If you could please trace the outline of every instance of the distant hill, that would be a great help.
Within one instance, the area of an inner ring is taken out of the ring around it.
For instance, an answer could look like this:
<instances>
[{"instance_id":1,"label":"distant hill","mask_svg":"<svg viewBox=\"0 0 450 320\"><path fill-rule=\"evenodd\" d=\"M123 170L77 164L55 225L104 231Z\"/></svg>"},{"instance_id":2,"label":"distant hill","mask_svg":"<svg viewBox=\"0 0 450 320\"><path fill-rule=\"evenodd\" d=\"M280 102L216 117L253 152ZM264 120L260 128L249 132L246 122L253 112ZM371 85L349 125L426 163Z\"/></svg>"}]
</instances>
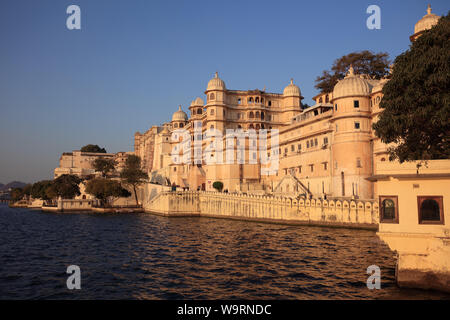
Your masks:
<instances>
[{"instance_id":1,"label":"distant hill","mask_svg":"<svg viewBox=\"0 0 450 320\"><path fill-rule=\"evenodd\" d=\"M21 188L27 185L28 184L18 181L14 181L5 185L1 184L0 185L0 191L9 189L10 188Z\"/></svg>"}]
</instances>

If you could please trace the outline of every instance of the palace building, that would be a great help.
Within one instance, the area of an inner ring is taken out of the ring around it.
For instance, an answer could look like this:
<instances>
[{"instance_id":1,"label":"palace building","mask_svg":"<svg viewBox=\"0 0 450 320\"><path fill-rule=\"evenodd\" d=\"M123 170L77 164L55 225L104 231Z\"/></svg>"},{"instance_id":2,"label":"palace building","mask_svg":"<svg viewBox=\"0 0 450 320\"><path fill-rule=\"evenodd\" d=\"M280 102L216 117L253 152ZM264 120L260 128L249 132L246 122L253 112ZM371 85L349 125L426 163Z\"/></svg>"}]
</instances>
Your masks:
<instances>
[{"instance_id":1,"label":"palace building","mask_svg":"<svg viewBox=\"0 0 450 320\"><path fill-rule=\"evenodd\" d=\"M143 167L149 174L154 182L173 185L190 190L212 190L214 181L221 181L229 192L268 193L294 195L302 194L313 197L374 199L377 194L375 183L366 179L377 174L377 166L388 159L387 146L376 137L372 129L372 124L377 121L383 86L389 79L375 80L366 75L356 74L351 66L345 77L336 84L332 92L322 93L314 97L315 104L303 110L301 90L292 78L281 94L261 90L230 90L217 73L208 83L203 97L196 97L190 105L188 114L180 107L173 113L171 121L159 126L154 126L144 133L135 133L135 154L141 157ZM264 130L268 131L267 157L278 156L278 170L268 175L262 174L265 164L260 160L267 155L261 153L261 139L245 138L245 146L239 146L239 140L234 138L230 147L226 132L230 129L250 133L254 131L257 135ZM208 150L209 140L204 137L208 130L218 132L221 144L235 155L243 148L245 155L245 163L229 163L225 161L226 154ZM414 34L410 38L412 42L441 18L433 14L428 6L428 13L415 26ZM189 142L189 156L183 164L173 161L178 155L182 158L181 145ZM271 140L274 129L278 130L278 146ZM201 162L195 157L200 151L202 155ZM207 161L210 157L217 161Z\"/></svg>"}]
</instances>

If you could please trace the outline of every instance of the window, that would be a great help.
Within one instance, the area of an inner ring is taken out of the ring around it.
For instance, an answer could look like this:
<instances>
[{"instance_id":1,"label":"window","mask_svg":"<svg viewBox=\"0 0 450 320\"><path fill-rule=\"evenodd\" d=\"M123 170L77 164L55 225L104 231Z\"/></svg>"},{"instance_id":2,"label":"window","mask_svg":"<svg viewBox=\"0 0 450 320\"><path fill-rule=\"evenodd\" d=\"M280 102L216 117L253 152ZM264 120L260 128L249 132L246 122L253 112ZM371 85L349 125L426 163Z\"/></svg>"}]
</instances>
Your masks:
<instances>
[{"instance_id":1,"label":"window","mask_svg":"<svg viewBox=\"0 0 450 320\"><path fill-rule=\"evenodd\" d=\"M324 145L327 145L328 143L328 137L325 137L323 140Z\"/></svg>"},{"instance_id":2,"label":"window","mask_svg":"<svg viewBox=\"0 0 450 320\"><path fill-rule=\"evenodd\" d=\"M202 113L202 109L200 108L196 111L198 112L196 113L201 115Z\"/></svg>"},{"instance_id":3,"label":"window","mask_svg":"<svg viewBox=\"0 0 450 320\"><path fill-rule=\"evenodd\" d=\"M311 163L310 168L311 172L314 172L314 165L312 164Z\"/></svg>"},{"instance_id":4,"label":"window","mask_svg":"<svg viewBox=\"0 0 450 320\"><path fill-rule=\"evenodd\" d=\"M284 153L287 154L288 150L288 148L285 148Z\"/></svg>"},{"instance_id":5,"label":"window","mask_svg":"<svg viewBox=\"0 0 450 320\"><path fill-rule=\"evenodd\" d=\"M178 123L175 123L174 126L176 128L178 128Z\"/></svg>"},{"instance_id":6,"label":"window","mask_svg":"<svg viewBox=\"0 0 450 320\"><path fill-rule=\"evenodd\" d=\"M335 111L337 111L338 107L337 103L336 105L335 103Z\"/></svg>"},{"instance_id":7,"label":"window","mask_svg":"<svg viewBox=\"0 0 450 320\"><path fill-rule=\"evenodd\" d=\"M215 97L214 93L211 93L210 96L210 100L214 100L215 98Z\"/></svg>"},{"instance_id":8,"label":"window","mask_svg":"<svg viewBox=\"0 0 450 320\"><path fill-rule=\"evenodd\" d=\"M329 97L330 96L326 95L325 102L328 103L329 101Z\"/></svg>"},{"instance_id":9,"label":"window","mask_svg":"<svg viewBox=\"0 0 450 320\"><path fill-rule=\"evenodd\" d=\"M398 210L398 197L396 196L379 196L380 218L380 222L383 223L399 223Z\"/></svg>"},{"instance_id":10,"label":"window","mask_svg":"<svg viewBox=\"0 0 450 320\"><path fill-rule=\"evenodd\" d=\"M418 204L419 220L419 224L444 224L443 200L443 196L418 196L417 199Z\"/></svg>"},{"instance_id":11,"label":"window","mask_svg":"<svg viewBox=\"0 0 450 320\"><path fill-rule=\"evenodd\" d=\"M249 98L248 101L249 104L253 104L253 98Z\"/></svg>"},{"instance_id":12,"label":"window","mask_svg":"<svg viewBox=\"0 0 450 320\"><path fill-rule=\"evenodd\" d=\"M360 129L360 122L355 122L354 125L355 129Z\"/></svg>"},{"instance_id":13,"label":"window","mask_svg":"<svg viewBox=\"0 0 450 320\"><path fill-rule=\"evenodd\" d=\"M338 132L338 125L336 123L336 127L335 131Z\"/></svg>"},{"instance_id":14,"label":"window","mask_svg":"<svg viewBox=\"0 0 450 320\"><path fill-rule=\"evenodd\" d=\"M300 166L298 168L300 174L302 171L302 166Z\"/></svg>"},{"instance_id":15,"label":"window","mask_svg":"<svg viewBox=\"0 0 450 320\"><path fill-rule=\"evenodd\" d=\"M318 146L318 140L316 137L314 140L314 145L317 146Z\"/></svg>"},{"instance_id":16,"label":"window","mask_svg":"<svg viewBox=\"0 0 450 320\"><path fill-rule=\"evenodd\" d=\"M291 150L292 152L295 151L295 146L293 145L291 145Z\"/></svg>"},{"instance_id":17,"label":"window","mask_svg":"<svg viewBox=\"0 0 450 320\"><path fill-rule=\"evenodd\" d=\"M306 142L307 148L309 148L309 141Z\"/></svg>"},{"instance_id":18,"label":"window","mask_svg":"<svg viewBox=\"0 0 450 320\"><path fill-rule=\"evenodd\" d=\"M301 149L301 144L297 144L299 145L296 147L298 147L298 151L302 150Z\"/></svg>"},{"instance_id":19,"label":"window","mask_svg":"<svg viewBox=\"0 0 450 320\"><path fill-rule=\"evenodd\" d=\"M211 109L210 114L210 115L214 115L214 109Z\"/></svg>"},{"instance_id":20,"label":"window","mask_svg":"<svg viewBox=\"0 0 450 320\"><path fill-rule=\"evenodd\" d=\"M214 125L211 125L210 128L212 131L214 129Z\"/></svg>"},{"instance_id":21,"label":"window","mask_svg":"<svg viewBox=\"0 0 450 320\"><path fill-rule=\"evenodd\" d=\"M356 160L356 167L358 168L362 168L361 161L360 157L359 159L358 157Z\"/></svg>"},{"instance_id":22,"label":"window","mask_svg":"<svg viewBox=\"0 0 450 320\"><path fill-rule=\"evenodd\" d=\"M238 103L240 106L241 102L241 98L238 98Z\"/></svg>"},{"instance_id":23,"label":"window","mask_svg":"<svg viewBox=\"0 0 450 320\"><path fill-rule=\"evenodd\" d=\"M359 108L359 100L354 100L354 108Z\"/></svg>"},{"instance_id":24,"label":"window","mask_svg":"<svg viewBox=\"0 0 450 320\"><path fill-rule=\"evenodd\" d=\"M322 103L323 99L322 101L322 97L320 98L319 99L319 103Z\"/></svg>"},{"instance_id":25,"label":"window","mask_svg":"<svg viewBox=\"0 0 450 320\"><path fill-rule=\"evenodd\" d=\"M255 118L254 117L254 116L253 112L250 112L249 115L249 119Z\"/></svg>"},{"instance_id":26,"label":"window","mask_svg":"<svg viewBox=\"0 0 450 320\"><path fill-rule=\"evenodd\" d=\"M181 122L179 125L180 128L183 128L184 126L183 122L182 124Z\"/></svg>"},{"instance_id":27,"label":"window","mask_svg":"<svg viewBox=\"0 0 450 320\"><path fill-rule=\"evenodd\" d=\"M325 172L327 169L327 162L325 162L323 163L324 167Z\"/></svg>"}]
</instances>

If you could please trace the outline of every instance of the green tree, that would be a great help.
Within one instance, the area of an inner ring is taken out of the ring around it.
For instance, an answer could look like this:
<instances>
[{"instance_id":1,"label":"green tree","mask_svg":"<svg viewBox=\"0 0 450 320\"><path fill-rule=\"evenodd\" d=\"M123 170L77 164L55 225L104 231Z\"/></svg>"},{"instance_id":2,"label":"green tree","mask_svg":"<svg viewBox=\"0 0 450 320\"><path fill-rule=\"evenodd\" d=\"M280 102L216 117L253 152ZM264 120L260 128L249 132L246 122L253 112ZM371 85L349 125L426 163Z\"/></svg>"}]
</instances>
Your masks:
<instances>
[{"instance_id":1,"label":"green tree","mask_svg":"<svg viewBox=\"0 0 450 320\"><path fill-rule=\"evenodd\" d=\"M356 74L366 74L375 79L380 79L389 76L389 57L387 53L380 52L375 54L367 50L351 53L335 60L331 68L331 71L327 70L323 71L322 75L317 77L315 81L316 83L315 88L324 93L333 91L334 86L336 85L337 81L344 78L349 67L352 65Z\"/></svg>"},{"instance_id":2,"label":"green tree","mask_svg":"<svg viewBox=\"0 0 450 320\"><path fill-rule=\"evenodd\" d=\"M213 188L214 188L220 192L222 191L223 187L223 183L220 181L215 181L213 184Z\"/></svg>"},{"instance_id":3,"label":"green tree","mask_svg":"<svg viewBox=\"0 0 450 320\"><path fill-rule=\"evenodd\" d=\"M134 193L136 202L136 205L139 205L137 195L137 187L142 184L148 181L148 175L141 168L141 160L139 156L133 155L129 155L126 160L124 168L120 175L123 183L133 188Z\"/></svg>"},{"instance_id":4,"label":"green tree","mask_svg":"<svg viewBox=\"0 0 450 320\"><path fill-rule=\"evenodd\" d=\"M395 60L392 78L383 88L383 96L380 106L383 110L377 123L373 125L376 134L385 144L393 143L394 147L389 147L390 159L397 159L401 162L415 160L446 159L450 158L450 19L448 14L439 20L438 24L430 30L426 31L411 45L409 50L398 56Z\"/></svg>"},{"instance_id":5,"label":"green tree","mask_svg":"<svg viewBox=\"0 0 450 320\"><path fill-rule=\"evenodd\" d=\"M76 196L81 195L79 185L82 181L79 177L74 175L64 174L55 179L52 183L46 190L46 195L51 199L55 198L60 197L64 199L72 199Z\"/></svg>"},{"instance_id":6,"label":"green tree","mask_svg":"<svg viewBox=\"0 0 450 320\"><path fill-rule=\"evenodd\" d=\"M11 192L11 200L14 202L20 201L24 197L23 188L13 188Z\"/></svg>"},{"instance_id":7,"label":"green tree","mask_svg":"<svg viewBox=\"0 0 450 320\"><path fill-rule=\"evenodd\" d=\"M49 200L50 200L46 191L51 186L53 182L49 180L42 180L44 181L39 181L33 184L31 188L31 195L34 199Z\"/></svg>"},{"instance_id":8,"label":"green tree","mask_svg":"<svg viewBox=\"0 0 450 320\"><path fill-rule=\"evenodd\" d=\"M80 151L82 152L99 153L107 153L105 148L101 148L97 145L89 144L87 145L82 147Z\"/></svg>"},{"instance_id":9,"label":"green tree","mask_svg":"<svg viewBox=\"0 0 450 320\"><path fill-rule=\"evenodd\" d=\"M115 163L114 159L108 159L98 158L94 160L93 165L95 171L101 172L103 177L105 177L107 176L109 172L113 171L115 168Z\"/></svg>"},{"instance_id":10,"label":"green tree","mask_svg":"<svg viewBox=\"0 0 450 320\"><path fill-rule=\"evenodd\" d=\"M32 192L32 184L28 184L22 188L23 192L22 190L24 196L30 197Z\"/></svg>"},{"instance_id":11,"label":"green tree","mask_svg":"<svg viewBox=\"0 0 450 320\"><path fill-rule=\"evenodd\" d=\"M86 187L86 192L94 196L100 200L102 206L105 206L111 198L128 197L132 195L128 190L124 189L118 181L114 180L105 179L93 179L88 181Z\"/></svg>"}]
</instances>

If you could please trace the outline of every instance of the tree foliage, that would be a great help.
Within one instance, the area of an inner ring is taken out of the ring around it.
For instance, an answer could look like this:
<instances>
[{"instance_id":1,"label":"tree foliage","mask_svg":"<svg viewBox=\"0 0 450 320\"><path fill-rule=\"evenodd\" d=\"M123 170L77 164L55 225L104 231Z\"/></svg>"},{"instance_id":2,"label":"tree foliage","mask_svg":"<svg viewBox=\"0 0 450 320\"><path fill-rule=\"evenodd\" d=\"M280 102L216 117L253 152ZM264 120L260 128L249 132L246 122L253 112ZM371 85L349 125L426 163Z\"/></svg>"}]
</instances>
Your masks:
<instances>
[{"instance_id":1,"label":"tree foliage","mask_svg":"<svg viewBox=\"0 0 450 320\"><path fill-rule=\"evenodd\" d=\"M120 175L123 183L133 188L134 193L136 202L136 205L139 205L137 195L137 187L142 184L148 181L148 175L141 168L141 160L139 156L133 155L129 155L126 160L125 166L123 170Z\"/></svg>"},{"instance_id":2,"label":"tree foliage","mask_svg":"<svg viewBox=\"0 0 450 320\"><path fill-rule=\"evenodd\" d=\"M114 171L115 167L115 163L114 159L108 159L98 158L94 160L93 165L95 171L101 172L103 177L105 177L112 171Z\"/></svg>"},{"instance_id":3,"label":"tree foliage","mask_svg":"<svg viewBox=\"0 0 450 320\"><path fill-rule=\"evenodd\" d=\"M53 180L50 186L46 190L46 194L49 199L60 197L63 199L72 199L76 196L81 195L79 185L82 181L79 177L74 175L64 174Z\"/></svg>"},{"instance_id":4,"label":"tree foliage","mask_svg":"<svg viewBox=\"0 0 450 320\"><path fill-rule=\"evenodd\" d=\"M439 23L430 30L426 31L411 45L410 49L397 57L395 61L392 78L383 88L383 97L379 106L384 109L380 116L379 121L373 125L376 135L381 138L382 142L395 144L389 150L391 159L397 159L401 162L415 160L450 159L450 27L450 19L448 15L440 19Z\"/></svg>"},{"instance_id":5,"label":"tree foliage","mask_svg":"<svg viewBox=\"0 0 450 320\"><path fill-rule=\"evenodd\" d=\"M118 181L114 180L105 179L101 179L93 179L88 181L86 187L86 192L94 196L102 202L100 203L104 206L111 198L128 197L132 195L128 190L124 189Z\"/></svg>"},{"instance_id":6,"label":"tree foliage","mask_svg":"<svg viewBox=\"0 0 450 320\"><path fill-rule=\"evenodd\" d=\"M336 85L337 81L344 78L349 67L352 65L356 74L366 74L375 79L380 79L389 75L389 57L387 53L380 52L375 54L367 50L351 53L335 60L331 68L331 71L327 70L323 71L322 75L317 77L315 88L320 90L322 93L332 92L335 85Z\"/></svg>"},{"instance_id":7,"label":"tree foliage","mask_svg":"<svg viewBox=\"0 0 450 320\"><path fill-rule=\"evenodd\" d=\"M13 188L10 193L11 199L14 203L15 202L22 200L24 196L23 188Z\"/></svg>"},{"instance_id":8,"label":"tree foliage","mask_svg":"<svg viewBox=\"0 0 450 320\"><path fill-rule=\"evenodd\" d=\"M220 192L222 191L223 187L223 183L220 181L215 181L212 186L213 186L213 188Z\"/></svg>"},{"instance_id":9,"label":"tree foliage","mask_svg":"<svg viewBox=\"0 0 450 320\"><path fill-rule=\"evenodd\" d=\"M97 145L89 144L87 145L82 147L80 151L82 152L99 153L107 153L105 148L101 148Z\"/></svg>"},{"instance_id":10,"label":"tree foliage","mask_svg":"<svg viewBox=\"0 0 450 320\"><path fill-rule=\"evenodd\" d=\"M39 181L33 184L31 188L31 195L34 199L49 200L51 199L47 190L51 187L53 182L49 180L42 180L44 181Z\"/></svg>"}]
</instances>

